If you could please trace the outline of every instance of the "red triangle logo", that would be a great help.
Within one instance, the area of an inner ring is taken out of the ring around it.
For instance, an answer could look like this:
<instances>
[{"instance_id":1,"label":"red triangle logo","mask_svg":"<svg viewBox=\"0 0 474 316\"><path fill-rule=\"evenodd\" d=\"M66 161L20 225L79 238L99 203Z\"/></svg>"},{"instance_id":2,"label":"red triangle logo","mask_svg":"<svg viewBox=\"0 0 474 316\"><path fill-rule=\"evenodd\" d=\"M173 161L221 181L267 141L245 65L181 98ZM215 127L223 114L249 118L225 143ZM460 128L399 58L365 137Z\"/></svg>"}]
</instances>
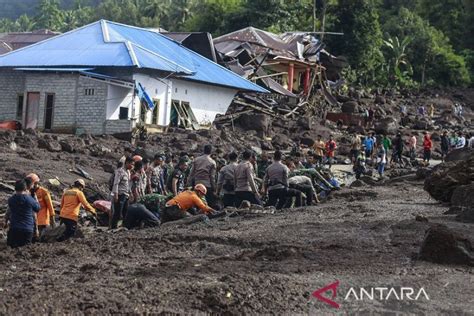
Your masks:
<instances>
[{"instance_id":1,"label":"red triangle logo","mask_svg":"<svg viewBox=\"0 0 474 316\"><path fill-rule=\"evenodd\" d=\"M333 299L336 298L337 294L337 286L338 288L340 282L338 280L333 283L329 284L322 288L313 292L312 295L313 296L319 300L326 303L335 308L340 308L339 304L332 300ZM333 292L332 293L332 299L330 299L326 297L322 296L324 294L329 291Z\"/></svg>"}]
</instances>

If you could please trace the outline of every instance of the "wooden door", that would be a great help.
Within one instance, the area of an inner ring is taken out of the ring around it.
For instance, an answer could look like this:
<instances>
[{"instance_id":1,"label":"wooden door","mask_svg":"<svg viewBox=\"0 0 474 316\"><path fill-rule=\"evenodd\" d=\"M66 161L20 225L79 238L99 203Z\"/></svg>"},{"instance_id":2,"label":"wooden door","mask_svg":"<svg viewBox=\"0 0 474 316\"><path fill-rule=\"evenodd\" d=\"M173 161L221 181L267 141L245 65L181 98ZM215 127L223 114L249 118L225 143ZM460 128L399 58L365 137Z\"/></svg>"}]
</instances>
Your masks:
<instances>
[{"instance_id":1,"label":"wooden door","mask_svg":"<svg viewBox=\"0 0 474 316\"><path fill-rule=\"evenodd\" d=\"M39 103L40 99L40 93L38 92L28 92L27 97L27 103L25 117L25 122L24 127L27 128L36 129L38 124Z\"/></svg>"}]
</instances>

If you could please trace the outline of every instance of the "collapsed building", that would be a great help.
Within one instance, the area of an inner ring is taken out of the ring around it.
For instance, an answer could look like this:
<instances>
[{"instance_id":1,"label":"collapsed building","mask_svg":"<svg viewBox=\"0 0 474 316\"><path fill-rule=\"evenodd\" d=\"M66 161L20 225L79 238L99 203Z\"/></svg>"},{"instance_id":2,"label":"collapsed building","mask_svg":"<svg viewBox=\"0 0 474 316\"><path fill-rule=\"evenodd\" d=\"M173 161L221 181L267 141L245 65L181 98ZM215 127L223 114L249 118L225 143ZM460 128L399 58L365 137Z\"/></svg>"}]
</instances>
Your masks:
<instances>
[{"instance_id":1,"label":"collapsed building","mask_svg":"<svg viewBox=\"0 0 474 316\"><path fill-rule=\"evenodd\" d=\"M113 134L130 132L138 125L145 125L150 128L162 129L171 126L197 129L202 125L210 125L217 114L224 114L238 92L266 93L266 90L156 31L102 20L41 42L0 56L0 120L19 120L25 128L68 133Z\"/></svg>"}]
</instances>

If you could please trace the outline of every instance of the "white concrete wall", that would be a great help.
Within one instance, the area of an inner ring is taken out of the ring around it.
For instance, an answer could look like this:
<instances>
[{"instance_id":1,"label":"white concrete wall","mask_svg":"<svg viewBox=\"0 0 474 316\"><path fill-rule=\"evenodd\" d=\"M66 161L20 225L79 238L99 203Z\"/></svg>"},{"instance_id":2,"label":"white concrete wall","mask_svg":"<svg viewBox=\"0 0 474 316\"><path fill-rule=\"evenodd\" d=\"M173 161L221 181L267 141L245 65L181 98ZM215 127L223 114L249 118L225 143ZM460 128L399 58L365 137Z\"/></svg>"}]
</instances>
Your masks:
<instances>
[{"instance_id":1,"label":"white concrete wall","mask_svg":"<svg viewBox=\"0 0 474 316\"><path fill-rule=\"evenodd\" d=\"M184 80L173 79L172 94L172 100L178 100L180 101L189 102L190 105L196 118L200 124L206 124L212 122L217 114L224 114L227 110L238 90L210 85Z\"/></svg>"},{"instance_id":2,"label":"white concrete wall","mask_svg":"<svg viewBox=\"0 0 474 316\"><path fill-rule=\"evenodd\" d=\"M165 126L169 124L170 109L171 103L171 87L172 83L170 80L164 79L159 80L148 75L142 74L134 74L133 78L136 82L141 84L149 96L153 99L160 99L159 114L159 125ZM132 112L131 117L136 119L137 123L140 115L140 101L137 96L134 101L134 108ZM147 111L146 119L146 123L152 123L152 111Z\"/></svg>"},{"instance_id":3,"label":"white concrete wall","mask_svg":"<svg viewBox=\"0 0 474 316\"><path fill-rule=\"evenodd\" d=\"M133 104L133 88L127 88L109 84L108 87L107 105L106 118L108 120L119 120L120 107L124 107L129 108L128 118L132 117L131 116L131 111Z\"/></svg>"}]
</instances>

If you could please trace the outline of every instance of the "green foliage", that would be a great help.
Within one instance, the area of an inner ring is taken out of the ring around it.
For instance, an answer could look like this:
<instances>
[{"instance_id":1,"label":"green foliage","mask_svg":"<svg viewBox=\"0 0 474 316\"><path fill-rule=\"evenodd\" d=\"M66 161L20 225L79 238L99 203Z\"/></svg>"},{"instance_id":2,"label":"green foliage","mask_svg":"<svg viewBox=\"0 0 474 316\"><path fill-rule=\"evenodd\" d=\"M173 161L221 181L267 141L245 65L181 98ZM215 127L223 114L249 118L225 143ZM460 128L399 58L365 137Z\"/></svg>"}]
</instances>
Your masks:
<instances>
[{"instance_id":1,"label":"green foliage","mask_svg":"<svg viewBox=\"0 0 474 316\"><path fill-rule=\"evenodd\" d=\"M155 28L160 27L170 31L205 31L217 36L250 26L277 33L292 31L318 31L343 32L344 36L325 35L323 39L331 53L348 57L351 66L344 73L348 81L365 85L392 85L407 87L430 84L443 85L465 85L473 82L474 72L474 0L468 0L24 0L18 1L0 0L0 32L27 31L43 28L64 32L101 19L106 19L132 25ZM316 20L312 17L315 5Z\"/></svg>"},{"instance_id":2,"label":"green foliage","mask_svg":"<svg viewBox=\"0 0 474 316\"><path fill-rule=\"evenodd\" d=\"M332 37L329 44L334 53L346 55L352 68L357 70L358 76L358 82L365 84L369 84L377 82L378 78L378 74L377 70L383 65L384 58L380 49L383 43L381 30L375 5L371 0L339 0L337 5L332 8L332 12L336 18L334 27L335 31L344 32L344 37Z\"/></svg>"},{"instance_id":3,"label":"green foliage","mask_svg":"<svg viewBox=\"0 0 474 316\"><path fill-rule=\"evenodd\" d=\"M462 85L469 84L469 74L464 61L462 57L456 54L449 43L449 39L440 31L431 26L417 14L403 7L399 12L384 24L384 30L390 36L397 36L401 38L409 36L413 39L412 43L406 49L407 59L413 67L413 79L423 84L430 82L446 85Z\"/></svg>"}]
</instances>

